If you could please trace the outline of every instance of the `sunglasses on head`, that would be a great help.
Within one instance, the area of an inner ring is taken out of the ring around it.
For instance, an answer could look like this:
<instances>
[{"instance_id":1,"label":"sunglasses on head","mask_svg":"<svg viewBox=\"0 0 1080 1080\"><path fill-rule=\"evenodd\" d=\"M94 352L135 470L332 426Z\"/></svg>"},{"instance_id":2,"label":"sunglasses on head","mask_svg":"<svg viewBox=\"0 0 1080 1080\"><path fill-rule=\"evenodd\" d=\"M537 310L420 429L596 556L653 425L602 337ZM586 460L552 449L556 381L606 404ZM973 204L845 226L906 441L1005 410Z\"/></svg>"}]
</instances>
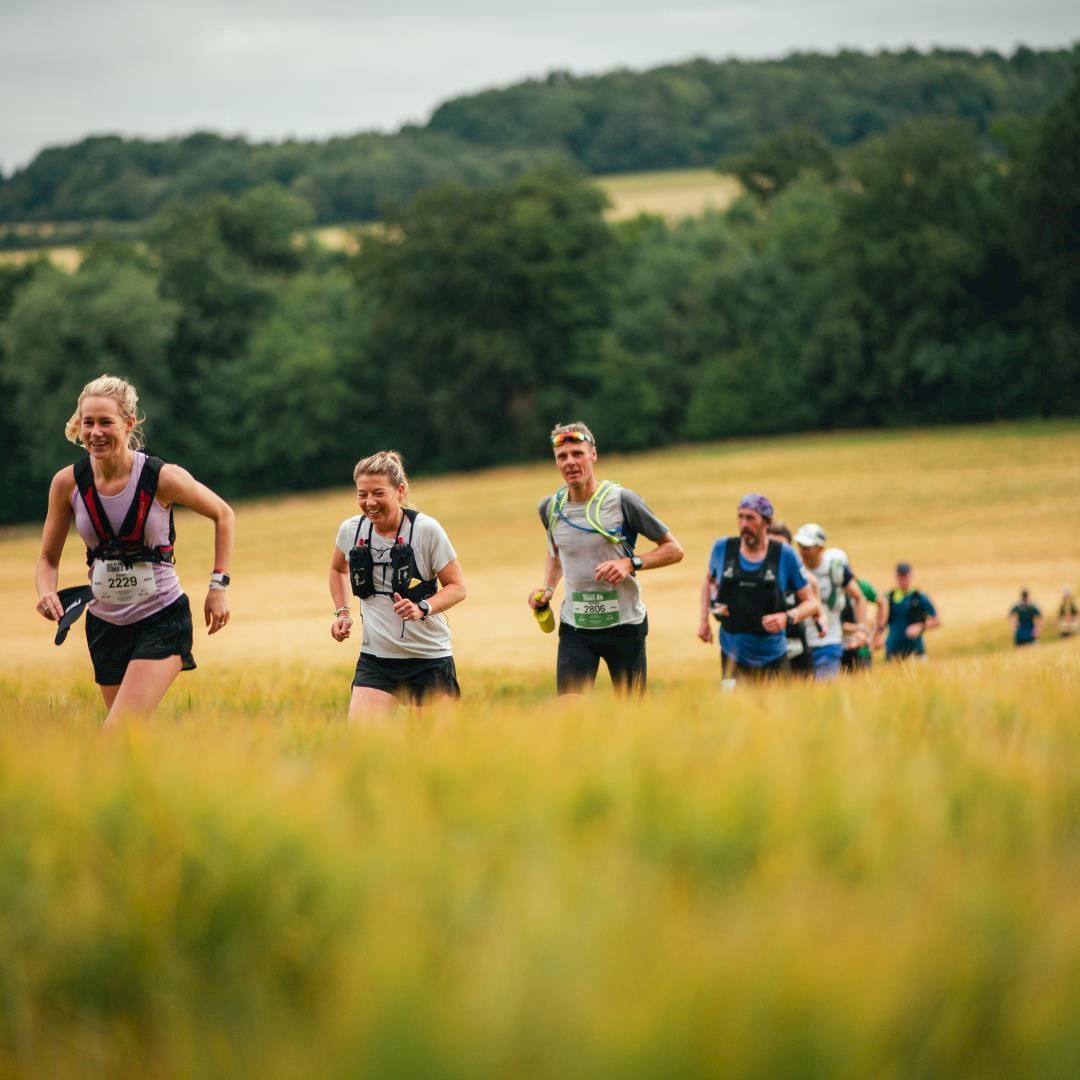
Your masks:
<instances>
[{"instance_id":1,"label":"sunglasses on head","mask_svg":"<svg viewBox=\"0 0 1080 1080\"><path fill-rule=\"evenodd\" d=\"M552 443L553 447L557 448L567 443L572 443L593 442L587 434L577 431L567 431L557 433L552 436Z\"/></svg>"}]
</instances>

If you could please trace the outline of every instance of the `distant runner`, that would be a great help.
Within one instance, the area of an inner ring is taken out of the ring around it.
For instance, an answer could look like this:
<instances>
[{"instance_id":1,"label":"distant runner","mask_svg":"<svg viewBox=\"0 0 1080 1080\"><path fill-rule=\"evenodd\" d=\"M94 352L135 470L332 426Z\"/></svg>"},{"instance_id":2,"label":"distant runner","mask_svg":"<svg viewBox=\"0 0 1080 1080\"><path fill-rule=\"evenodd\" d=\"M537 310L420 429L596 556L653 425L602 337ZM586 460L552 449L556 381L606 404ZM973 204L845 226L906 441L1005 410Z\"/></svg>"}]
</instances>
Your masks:
<instances>
[{"instance_id":1,"label":"distant runner","mask_svg":"<svg viewBox=\"0 0 1080 1080\"><path fill-rule=\"evenodd\" d=\"M1070 586L1066 586L1063 590L1062 598L1058 612L1059 635L1064 638L1080 633L1080 611Z\"/></svg>"},{"instance_id":2,"label":"distant runner","mask_svg":"<svg viewBox=\"0 0 1080 1080\"><path fill-rule=\"evenodd\" d=\"M1014 646L1020 647L1034 644L1038 642L1041 633L1042 621L1042 614L1040 610L1035 604L1031 603L1029 590L1023 589L1020 594L1020 600L1010 609L1009 618L1013 630Z\"/></svg>"},{"instance_id":3,"label":"distant runner","mask_svg":"<svg viewBox=\"0 0 1080 1080\"><path fill-rule=\"evenodd\" d=\"M85 606L86 634L95 676L107 709L103 729L116 728L125 718L151 715L179 673L194 669L192 619L189 601L181 586L175 566L173 507L180 504L215 522L214 563L202 612L211 635L226 627L231 616L227 592L235 516L226 502L180 467L144 453L136 387L124 379L105 374L87 384L79 395L77 408L64 429L68 440L84 445L88 453L73 466L62 468L52 479L40 556L36 565L37 611L45 618L59 623L55 641L60 644ZM90 585L57 591L60 561L72 522L85 545Z\"/></svg>"},{"instance_id":4,"label":"distant runner","mask_svg":"<svg viewBox=\"0 0 1080 1080\"><path fill-rule=\"evenodd\" d=\"M809 620L799 620L794 622L789 622L785 632L787 653L791 675L807 678L812 676L812 664L807 638L807 624ZM789 545L793 545L793 537L790 530L783 521L774 520L769 524L767 532L770 538L781 540ZM794 590L784 592L785 609L790 610L796 608L800 602ZM817 581L812 575L805 575L805 568L803 568L806 579L810 585L815 598L817 600Z\"/></svg>"},{"instance_id":5,"label":"distant runner","mask_svg":"<svg viewBox=\"0 0 1080 1080\"><path fill-rule=\"evenodd\" d=\"M905 658L926 659L924 636L926 631L940 627L941 621L931 600L927 595L912 587L912 565L901 561L896 568L896 588L883 596L878 608L878 619L873 648L879 648L884 637L886 661Z\"/></svg>"},{"instance_id":6,"label":"distant runner","mask_svg":"<svg viewBox=\"0 0 1080 1080\"><path fill-rule=\"evenodd\" d=\"M349 594L359 597L363 628L361 648L354 675L348 716L351 723L377 718L399 703L421 706L440 699L458 699L460 692L445 611L464 600L466 591L462 570L446 532L435 519L407 506L409 483L401 457L395 450L384 450L358 461L353 473L360 513L342 522L331 557L329 587L335 610L330 633L340 643L350 636L353 624Z\"/></svg>"},{"instance_id":7,"label":"distant runner","mask_svg":"<svg viewBox=\"0 0 1080 1080\"><path fill-rule=\"evenodd\" d=\"M805 567L817 580L820 602L824 612L826 624L824 632L815 623L807 627L807 641L810 650L814 679L827 681L839 675L843 650L843 634L841 614L846 599L850 600L854 609L856 627L866 633L866 601L851 569L846 555L839 547L826 548L826 532L818 523L806 523L795 534L795 541Z\"/></svg>"},{"instance_id":8,"label":"distant runner","mask_svg":"<svg viewBox=\"0 0 1080 1080\"><path fill-rule=\"evenodd\" d=\"M707 644L714 639L709 619L711 610L721 619L720 641L722 669L725 680L763 681L787 676L790 672L786 633L788 627L818 613L818 602L791 546L767 535L775 512L767 496L752 493L742 498L738 508L738 536L719 538L713 546L701 592L698 637ZM783 597L793 593L798 603L789 609Z\"/></svg>"},{"instance_id":9,"label":"distant runner","mask_svg":"<svg viewBox=\"0 0 1080 1080\"><path fill-rule=\"evenodd\" d=\"M529 592L528 603L534 611L550 603L556 584L565 576L565 590L560 614L556 688L559 695L582 693L594 686L601 659L605 662L616 691L644 692L647 679L646 642L648 627L646 608L641 598L637 573L680 562L684 554L680 543L637 494L610 481L598 482L595 475L597 452L594 436L583 422L555 426L551 436L556 464L566 484L539 504L538 513L547 535L547 554L542 587ZM658 546L638 556L634 549L641 534Z\"/></svg>"},{"instance_id":10,"label":"distant runner","mask_svg":"<svg viewBox=\"0 0 1080 1080\"><path fill-rule=\"evenodd\" d=\"M870 670L872 664L872 635L869 629L870 620L868 615L865 624L858 623L855 608L848 597L841 613L841 619L844 636L843 642L844 648L841 663L841 670L847 673ZM872 583L862 578L855 579L868 604L878 605L878 594Z\"/></svg>"}]
</instances>

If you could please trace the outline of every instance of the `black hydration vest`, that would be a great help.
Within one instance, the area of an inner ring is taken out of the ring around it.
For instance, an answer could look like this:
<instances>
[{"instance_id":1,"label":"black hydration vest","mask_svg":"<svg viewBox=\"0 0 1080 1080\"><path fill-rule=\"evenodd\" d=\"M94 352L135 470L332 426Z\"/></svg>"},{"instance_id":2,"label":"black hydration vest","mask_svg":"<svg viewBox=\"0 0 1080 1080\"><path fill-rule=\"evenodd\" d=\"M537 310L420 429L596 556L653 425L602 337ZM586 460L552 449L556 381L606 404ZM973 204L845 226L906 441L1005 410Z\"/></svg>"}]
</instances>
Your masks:
<instances>
[{"instance_id":1,"label":"black hydration vest","mask_svg":"<svg viewBox=\"0 0 1080 1080\"><path fill-rule=\"evenodd\" d=\"M787 610L779 582L779 567L782 545L779 541L770 539L765 557L755 571L747 571L741 566L739 557L740 537L729 537L726 542L724 563L717 591L717 602L726 606L730 613L722 619L723 629L730 633L770 634L762 625L763 616Z\"/></svg>"},{"instance_id":2,"label":"black hydration vest","mask_svg":"<svg viewBox=\"0 0 1080 1080\"><path fill-rule=\"evenodd\" d=\"M118 534L113 529L94 483L91 460L87 456L74 465L74 474L77 487L98 540L98 547L87 550L87 565L92 566L95 560L121 561L129 568L136 562L173 563L175 534L173 515L170 507L169 543L152 549L145 544L146 521L158 488L160 471L165 462L160 458L147 455L133 498Z\"/></svg>"},{"instance_id":3,"label":"black hydration vest","mask_svg":"<svg viewBox=\"0 0 1080 1080\"><path fill-rule=\"evenodd\" d=\"M365 515L361 517L348 558L352 593L363 601L377 595L391 596L395 593L416 603L435 594L439 588L437 579L423 580L420 575L411 541L417 514L416 510L407 508L402 511L410 523L409 542L399 535L390 548L389 562L375 562L371 545L373 525ZM383 582L388 588L376 588L375 567L389 567L389 573L383 570ZM365 520L368 525L366 540L361 534Z\"/></svg>"}]
</instances>

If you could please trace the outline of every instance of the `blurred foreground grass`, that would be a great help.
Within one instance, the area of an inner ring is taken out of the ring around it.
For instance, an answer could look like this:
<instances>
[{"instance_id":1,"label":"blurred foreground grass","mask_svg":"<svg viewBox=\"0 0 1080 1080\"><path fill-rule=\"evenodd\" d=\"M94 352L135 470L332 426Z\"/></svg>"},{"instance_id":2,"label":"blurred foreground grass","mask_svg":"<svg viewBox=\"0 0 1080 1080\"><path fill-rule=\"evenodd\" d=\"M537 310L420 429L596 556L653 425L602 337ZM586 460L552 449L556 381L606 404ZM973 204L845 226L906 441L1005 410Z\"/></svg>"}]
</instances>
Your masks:
<instances>
[{"instance_id":1,"label":"blurred foreground grass","mask_svg":"<svg viewBox=\"0 0 1080 1080\"><path fill-rule=\"evenodd\" d=\"M85 678L30 671L0 676L8 716L0 731L0 1075L471 1077L782 1075L1078 1075L1080 1063L1080 733L1075 723L1080 642L885 672L835 685L718 694L713 669L658 682L645 703L617 703L605 692L583 706L557 706L543 676L493 670L473 674L465 704L370 731L342 726L342 688L305 664L208 671L193 704L181 678L155 723L108 740L97 735L100 708Z\"/></svg>"}]
</instances>

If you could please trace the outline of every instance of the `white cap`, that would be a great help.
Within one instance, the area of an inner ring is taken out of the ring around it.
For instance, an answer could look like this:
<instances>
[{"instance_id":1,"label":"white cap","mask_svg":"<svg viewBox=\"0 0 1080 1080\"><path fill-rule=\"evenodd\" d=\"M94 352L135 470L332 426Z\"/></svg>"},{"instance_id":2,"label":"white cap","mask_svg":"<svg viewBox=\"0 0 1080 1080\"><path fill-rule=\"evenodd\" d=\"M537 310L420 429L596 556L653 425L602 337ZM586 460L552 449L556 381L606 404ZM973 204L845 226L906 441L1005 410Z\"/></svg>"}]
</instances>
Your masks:
<instances>
[{"instance_id":1,"label":"white cap","mask_svg":"<svg viewBox=\"0 0 1080 1080\"><path fill-rule=\"evenodd\" d=\"M826 541L826 533L821 525L814 523L806 523L799 528L794 538L796 544L805 547L825 546Z\"/></svg>"}]
</instances>

